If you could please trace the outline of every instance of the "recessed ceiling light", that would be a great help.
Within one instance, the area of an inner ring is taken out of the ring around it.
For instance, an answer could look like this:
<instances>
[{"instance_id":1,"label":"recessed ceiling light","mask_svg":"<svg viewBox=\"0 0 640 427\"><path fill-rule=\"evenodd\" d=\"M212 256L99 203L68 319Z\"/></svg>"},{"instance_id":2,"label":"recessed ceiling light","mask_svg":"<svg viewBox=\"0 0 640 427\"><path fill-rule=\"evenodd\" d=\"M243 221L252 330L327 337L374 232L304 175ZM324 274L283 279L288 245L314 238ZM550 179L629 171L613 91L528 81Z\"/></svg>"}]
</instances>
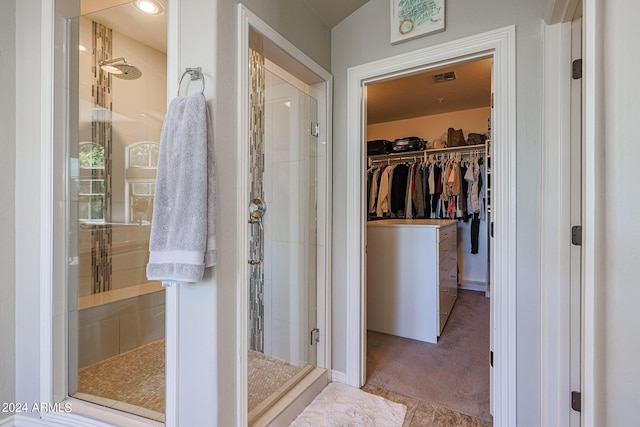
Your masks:
<instances>
[{"instance_id":1,"label":"recessed ceiling light","mask_svg":"<svg viewBox=\"0 0 640 427\"><path fill-rule=\"evenodd\" d=\"M147 14L155 15L159 15L163 12L163 8L161 4L154 0L135 0L133 3L134 6L141 11Z\"/></svg>"}]
</instances>

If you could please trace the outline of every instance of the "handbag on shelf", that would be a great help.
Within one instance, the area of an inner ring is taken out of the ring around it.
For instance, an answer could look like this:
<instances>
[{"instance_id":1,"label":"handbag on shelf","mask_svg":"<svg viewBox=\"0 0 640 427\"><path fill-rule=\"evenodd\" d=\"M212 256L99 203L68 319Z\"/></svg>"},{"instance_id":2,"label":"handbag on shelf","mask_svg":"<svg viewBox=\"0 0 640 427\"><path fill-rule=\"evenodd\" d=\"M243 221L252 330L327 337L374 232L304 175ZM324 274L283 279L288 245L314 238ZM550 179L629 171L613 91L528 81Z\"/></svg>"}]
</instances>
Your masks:
<instances>
[{"instance_id":1,"label":"handbag on shelf","mask_svg":"<svg viewBox=\"0 0 640 427\"><path fill-rule=\"evenodd\" d=\"M486 135L482 134L474 133L470 133L468 134L467 143L469 145L476 145L485 144L487 138Z\"/></svg>"},{"instance_id":2,"label":"handbag on shelf","mask_svg":"<svg viewBox=\"0 0 640 427\"><path fill-rule=\"evenodd\" d=\"M464 136L462 129L456 130L452 128L448 128L448 132L447 147L455 147L467 145L466 144Z\"/></svg>"}]
</instances>

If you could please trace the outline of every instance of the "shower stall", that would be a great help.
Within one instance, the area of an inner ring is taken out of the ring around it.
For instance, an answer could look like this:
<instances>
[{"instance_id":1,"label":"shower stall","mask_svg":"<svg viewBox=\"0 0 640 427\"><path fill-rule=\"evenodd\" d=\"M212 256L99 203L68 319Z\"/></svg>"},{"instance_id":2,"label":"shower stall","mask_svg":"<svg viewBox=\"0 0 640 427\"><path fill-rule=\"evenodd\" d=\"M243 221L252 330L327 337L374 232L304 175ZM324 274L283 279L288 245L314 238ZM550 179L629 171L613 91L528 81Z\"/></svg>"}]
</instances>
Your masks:
<instances>
[{"instance_id":1,"label":"shower stall","mask_svg":"<svg viewBox=\"0 0 640 427\"><path fill-rule=\"evenodd\" d=\"M166 110L166 50L127 35L117 23L127 21L117 13L133 14L131 3L72 19L71 32L79 49L71 54L72 93L70 99L71 131L68 152L69 200L68 212L69 350L69 392L70 396L163 422L165 409L165 291L160 283L146 280L150 226L153 220L153 202L161 130ZM243 187L241 217L246 220L246 259L242 260L244 286L240 292L245 303L238 307L245 320L246 382L238 386L246 402L248 424L268 416L281 398L295 394L310 381L316 389L327 384L330 372L328 310L329 293L330 149L330 75L318 67L300 62L265 33L247 28L245 83L244 115L239 119L245 126L246 178Z\"/></svg>"},{"instance_id":2,"label":"shower stall","mask_svg":"<svg viewBox=\"0 0 640 427\"><path fill-rule=\"evenodd\" d=\"M246 206L244 210L247 220L247 350L247 401L249 426L258 419L261 424L278 417L277 411L269 411L284 395L295 396L294 388L314 375L320 385L328 381L326 304L328 287L327 236L329 177L329 151L327 117L327 82L289 54L285 48L273 41L276 36L263 26L260 31L248 25L247 32L246 68L243 73L246 80L246 118L245 123L249 131L245 140L247 149Z\"/></svg>"},{"instance_id":3,"label":"shower stall","mask_svg":"<svg viewBox=\"0 0 640 427\"><path fill-rule=\"evenodd\" d=\"M69 393L73 397L162 421L164 416L164 380L165 292L160 282L147 281L146 269L161 128L166 111L166 47L152 46L149 41L129 32L127 22L147 22L130 3L82 15L70 21L71 44L79 48L70 53L70 75L72 91L69 98L71 122L68 151L69 235L68 240L69 320Z\"/></svg>"}]
</instances>

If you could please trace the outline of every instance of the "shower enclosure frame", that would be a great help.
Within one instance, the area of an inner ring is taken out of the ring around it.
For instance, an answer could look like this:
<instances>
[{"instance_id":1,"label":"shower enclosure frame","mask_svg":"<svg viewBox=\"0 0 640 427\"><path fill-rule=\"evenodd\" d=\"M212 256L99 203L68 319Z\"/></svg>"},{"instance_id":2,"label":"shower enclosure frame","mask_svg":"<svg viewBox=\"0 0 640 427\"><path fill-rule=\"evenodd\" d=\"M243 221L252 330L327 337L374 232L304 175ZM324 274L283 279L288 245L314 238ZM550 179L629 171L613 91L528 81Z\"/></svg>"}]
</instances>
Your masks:
<instances>
[{"instance_id":1,"label":"shower enclosure frame","mask_svg":"<svg viewBox=\"0 0 640 427\"><path fill-rule=\"evenodd\" d=\"M325 70L240 3L238 9L238 100L238 133L240 141L238 148L237 182L239 183L238 193L244 196L238 198L237 212L238 218L246 218L250 185L249 180L249 160L248 155L250 147L249 106L249 34L251 29L255 30L289 56L292 65L299 69L305 67L309 76L296 76L310 86L311 93L318 103L319 141L326 145L326 159L323 171L318 171L318 204L317 208L318 226L318 239L324 241L324 251L317 254L318 261L316 298L317 302L317 322L321 338L317 345L317 368L307 376L314 377L316 381L307 381L308 388L315 387L318 393L331 378L331 319L330 314L331 288L330 284L331 272L330 264L331 256L331 159L332 75ZM247 263L249 252L249 233L247 225L241 221L238 224L237 236L239 241L237 258L238 298L238 317L240 354L248 354L248 329L249 307L248 283L249 277ZM248 425L247 359L240 364L238 375L238 417L239 425ZM306 392L303 397L308 400L303 407L315 397L312 393ZM279 410L275 403L273 416L277 418Z\"/></svg>"}]
</instances>

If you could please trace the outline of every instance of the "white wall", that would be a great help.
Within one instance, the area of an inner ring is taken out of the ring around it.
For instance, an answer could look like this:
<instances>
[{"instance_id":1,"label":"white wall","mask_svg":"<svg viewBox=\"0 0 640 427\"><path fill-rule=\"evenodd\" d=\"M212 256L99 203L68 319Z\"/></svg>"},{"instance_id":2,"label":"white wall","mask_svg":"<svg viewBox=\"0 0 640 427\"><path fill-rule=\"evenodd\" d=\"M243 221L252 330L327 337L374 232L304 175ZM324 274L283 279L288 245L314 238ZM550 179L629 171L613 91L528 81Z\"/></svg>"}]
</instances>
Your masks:
<instances>
[{"instance_id":1,"label":"white wall","mask_svg":"<svg viewBox=\"0 0 640 427\"><path fill-rule=\"evenodd\" d=\"M462 129L466 138L469 132L479 133L483 134L487 133L487 120L491 115L491 111L490 107L484 107L459 111L380 123L370 124L367 127L367 140L382 139L392 140L408 136L417 136L429 141L436 139L442 139L446 141L448 128Z\"/></svg>"},{"instance_id":2,"label":"white wall","mask_svg":"<svg viewBox=\"0 0 640 427\"><path fill-rule=\"evenodd\" d=\"M16 44L15 34L16 24L16 2L12 0L0 2L0 77L0 91L3 95L3 101L0 105L0 131L3 153L0 157L0 199L0 227L2 231L0 239L0 286L0 339L0 396L0 402L15 402L15 388L16 382L14 366L15 366L15 295L16 289L15 272L15 179L15 145L16 95L15 84L16 70L15 66ZM11 414L0 412L0 420Z\"/></svg>"},{"instance_id":3,"label":"white wall","mask_svg":"<svg viewBox=\"0 0 640 427\"><path fill-rule=\"evenodd\" d=\"M332 73L335 79L334 118L334 182L344 182L346 178L346 144L359 142L346 140L346 71L349 67L509 25L516 24L517 52L517 196L518 232L516 273L517 283L517 417L519 426L535 426L539 424L540 393L540 265L539 255L540 239L540 220L537 212L540 201L540 167L542 51L541 44L542 2L499 0L483 2L464 0L447 3L446 31L393 46L389 43L389 3L385 0L372 0L332 29ZM333 369L344 372L346 365L345 355L346 339L345 329L340 325L346 325L346 286L345 243L339 239L347 234L344 210L347 204L345 187L335 186L333 204L334 245L333 250Z\"/></svg>"},{"instance_id":4,"label":"white wall","mask_svg":"<svg viewBox=\"0 0 640 427\"><path fill-rule=\"evenodd\" d=\"M40 346L40 303L42 296L40 292L40 227L41 193L49 190L41 188L41 121L41 42L40 1L36 0L16 2L16 141L15 145L16 159L16 222L16 285L16 313L16 401L31 403L40 402L39 395L41 357Z\"/></svg>"},{"instance_id":5,"label":"white wall","mask_svg":"<svg viewBox=\"0 0 640 427\"><path fill-rule=\"evenodd\" d=\"M613 2L604 2L600 33L603 37L603 57L598 63L604 64L602 78L596 82L602 90L604 121L600 123L604 138L598 143L604 152L601 166L605 179L600 201L609 208L601 211L604 222L602 239L596 243L603 251L604 282L596 282L595 286L601 289L604 297L603 312L599 309L597 315L604 315L603 341L596 344L605 353L604 382L602 389L596 390L596 402L604 402L605 422L600 425L614 426L637 425L637 406L640 401L640 334L638 329L640 325L638 263L640 256L640 222L637 214L640 210L640 201L635 197L640 146L637 142L638 118L640 111L640 86L635 84L640 58L635 54L640 33L636 18L640 12L640 4L631 0Z\"/></svg>"}]
</instances>

